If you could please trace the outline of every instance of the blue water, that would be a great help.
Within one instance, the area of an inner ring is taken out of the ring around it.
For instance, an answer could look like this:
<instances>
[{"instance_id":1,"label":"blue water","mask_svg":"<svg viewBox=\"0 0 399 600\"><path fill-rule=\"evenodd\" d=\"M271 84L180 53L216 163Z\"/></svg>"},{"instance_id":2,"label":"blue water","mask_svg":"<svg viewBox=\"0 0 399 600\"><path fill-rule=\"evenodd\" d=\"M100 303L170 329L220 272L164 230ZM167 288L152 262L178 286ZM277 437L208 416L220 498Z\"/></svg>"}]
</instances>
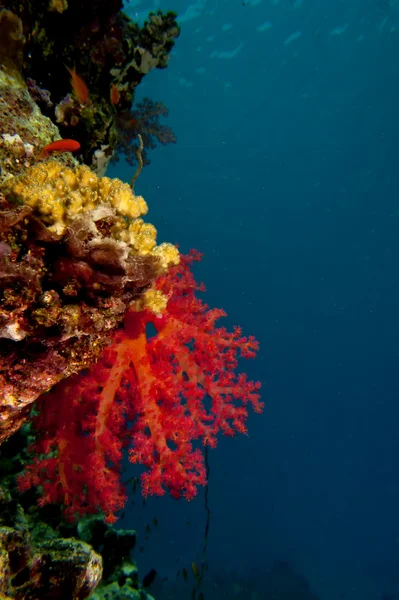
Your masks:
<instances>
[{"instance_id":1,"label":"blue water","mask_svg":"<svg viewBox=\"0 0 399 600\"><path fill-rule=\"evenodd\" d=\"M135 188L150 205L149 220L157 226L159 239L179 243L183 252L194 246L206 254L195 274L207 284L206 302L228 311L227 325L241 324L246 333L256 335L262 346L257 360L245 365L250 376L262 380L265 411L249 418L249 436L221 440L217 450L211 452L209 496L211 519L207 560L209 567L203 586L206 599L231 598L266 599L262 581L275 560L289 561L321 600L397 600L399 596L399 184L398 151L399 125L399 3L395 0L205 0L162 0L127 3L127 12L139 21L151 8L174 9L181 15L182 30L167 70L153 71L142 84L137 99L147 96L164 103L171 111L167 122L177 134L178 144L155 149ZM192 503L154 497L142 508L139 496L133 496L120 525L137 528L145 550L136 556L143 573L154 566L159 578L169 577L159 598L170 598L169 587L179 569L201 559L205 515L202 490ZM173 598L190 598L192 582L182 583ZM129 180L131 168L120 163L109 172ZM144 542L144 524L156 516L160 523ZM243 591L242 581L256 582L256 595ZM294 592L283 599L298 600L303 597Z\"/></svg>"}]
</instances>

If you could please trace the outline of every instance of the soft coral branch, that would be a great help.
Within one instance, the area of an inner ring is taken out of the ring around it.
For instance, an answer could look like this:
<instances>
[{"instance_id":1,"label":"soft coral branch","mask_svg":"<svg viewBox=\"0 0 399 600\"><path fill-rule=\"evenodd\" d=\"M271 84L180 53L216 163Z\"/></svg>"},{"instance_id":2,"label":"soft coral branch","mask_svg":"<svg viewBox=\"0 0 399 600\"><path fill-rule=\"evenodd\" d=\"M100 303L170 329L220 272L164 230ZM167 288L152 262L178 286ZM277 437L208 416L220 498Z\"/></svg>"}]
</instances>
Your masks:
<instances>
[{"instance_id":1,"label":"soft coral branch","mask_svg":"<svg viewBox=\"0 0 399 600\"><path fill-rule=\"evenodd\" d=\"M131 110L126 110L118 114L116 121L118 132L118 141L115 153L113 157L113 162L117 162L122 153L129 165L134 165L137 161L137 151L139 146L137 133L141 135L144 143L143 158L144 165L148 165L150 161L148 157L148 151L156 148L157 144L166 145L172 143L176 143L176 136L170 127L161 123L159 118L168 116L169 112L167 108L160 102L155 102L146 97Z\"/></svg>"},{"instance_id":2,"label":"soft coral branch","mask_svg":"<svg viewBox=\"0 0 399 600\"><path fill-rule=\"evenodd\" d=\"M20 487L42 484L44 492L41 502L59 502L64 504L69 517L102 510L109 521L114 520L116 511L124 505L124 494L120 484L119 469L124 445L131 441L130 460L148 468L142 476L143 495L163 495L167 489L173 497L185 496L189 501L195 496L198 486L206 483L203 457L198 442L215 448L218 432L228 435L245 432L249 403L257 413L263 409L259 399L259 384L248 380L245 374L236 374L239 357L254 357L259 345L253 337L245 338L238 327L231 332L222 327L216 327L216 321L225 314L222 310L210 309L195 294L204 288L196 283L190 269L191 263L201 257L193 252L157 281L157 287L169 297L166 311L160 318L148 311L135 312L132 308L127 312L123 330L119 331L99 362L88 371L63 382L43 398L40 414L35 420L40 435L35 452L45 454L52 450L52 455L36 460L20 479ZM146 331L150 322L157 333L148 339Z\"/></svg>"}]
</instances>

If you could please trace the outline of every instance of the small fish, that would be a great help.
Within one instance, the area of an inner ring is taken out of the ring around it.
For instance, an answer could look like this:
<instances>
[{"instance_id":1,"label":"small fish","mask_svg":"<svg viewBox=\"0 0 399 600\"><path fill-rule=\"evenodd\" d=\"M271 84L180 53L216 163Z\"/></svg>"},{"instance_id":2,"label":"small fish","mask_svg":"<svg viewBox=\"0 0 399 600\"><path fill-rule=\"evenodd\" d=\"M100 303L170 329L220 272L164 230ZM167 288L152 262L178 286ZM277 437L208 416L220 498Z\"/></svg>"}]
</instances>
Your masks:
<instances>
[{"instance_id":1,"label":"small fish","mask_svg":"<svg viewBox=\"0 0 399 600\"><path fill-rule=\"evenodd\" d=\"M188 577L188 573L186 568L183 568L182 571L182 573L184 581L187 581Z\"/></svg>"},{"instance_id":2,"label":"small fish","mask_svg":"<svg viewBox=\"0 0 399 600\"><path fill-rule=\"evenodd\" d=\"M72 68L66 67L69 72L71 76L71 80L70 81L74 92L80 104L86 104L89 97L89 90L87 85L81 76L76 73L76 68L74 67Z\"/></svg>"},{"instance_id":3,"label":"small fish","mask_svg":"<svg viewBox=\"0 0 399 600\"><path fill-rule=\"evenodd\" d=\"M145 588L148 588L153 582L155 578L157 573L156 570L152 569L151 569L147 575L143 578L142 586Z\"/></svg>"},{"instance_id":4,"label":"small fish","mask_svg":"<svg viewBox=\"0 0 399 600\"><path fill-rule=\"evenodd\" d=\"M45 146L37 157L38 159L46 157L55 152L74 152L80 149L80 143L75 140L69 139L62 139L51 143Z\"/></svg>"},{"instance_id":5,"label":"small fish","mask_svg":"<svg viewBox=\"0 0 399 600\"><path fill-rule=\"evenodd\" d=\"M154 517L152 521L152 522L155 528L156 527L158 526L158 522L157 518Z\"/></svg>"},{"instance_id":6,"label":"small fish","mask_svg":"<svg viewBox=\"0 0 399 600\"><path fill-rule=\"evenodd\" d=\"M145 532L146 534L150 534L151 533L151 529L149 524L145 524Z\"/></svg>"},{"instance_id":7,"label":"small fish","mask_svg":"<svg viewBox=\"0 0 399 600\"><path fill-rule=\"evenodd\" d=\"M200 578L200 574L198 566L196 563L196 562L193 561L192 564L192 570L194 575L197 582L199 582Z\"/></svg>"},{"instance_id":8,"label":"small fish","mask_svg":"<svg viewBox=\"0 0 399 600\"><path fill-rule=\"evenodd\" d=\"M119 103L120 97L120 93L118 88L114 82L111 86L110 91L110 100L111 104L115 106Z\"/></svg>"}]
</instances>

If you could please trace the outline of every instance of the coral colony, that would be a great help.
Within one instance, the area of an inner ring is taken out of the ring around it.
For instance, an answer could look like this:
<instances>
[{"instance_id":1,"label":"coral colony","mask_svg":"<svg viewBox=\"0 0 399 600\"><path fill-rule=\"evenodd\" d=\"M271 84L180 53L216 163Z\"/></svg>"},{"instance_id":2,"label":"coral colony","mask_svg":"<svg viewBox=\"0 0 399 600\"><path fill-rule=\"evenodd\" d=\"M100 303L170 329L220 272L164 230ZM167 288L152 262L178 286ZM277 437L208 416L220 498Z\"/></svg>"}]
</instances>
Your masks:
<instances>
[{"instance_id":1,"label":"coral colony","mask_svg":"<svg viewBox=\"0 0 399 600\"><path fill-rule=\"evenodd\" d=\"M225 313L219 310L211 310L196 297L197 286L190 271L190 263L199 258L195 252L182 258L178 266L170 267L140 299L132 303L124 314L124 327L116 331L101 357L89 370L63 380L38 401L39 415L34 419L39 436L34 453L37 457L19 480L20 488L40 485L44 488L40 503L56 502L64 505L69 518L89 512L102 511L109 522L115 521L115 512L124 506L125 496L120 484L119 469L123 447L129 445L129 457L132 462L144 465L148 469L142 476L143 495L163 495L167 489L176 498L183 496L189 500L196 496L197 486L206 484L204 463L201 451L193 448L193 441L198 440L212 447L216 446L216 436L220 431L226 435L246 432L247 403L251 404L258 413L261 409L257 391L258 385L235 373L238 356L252 357L258 345L253 338L243 338L239 329L229 332L214 323ZM155 327L156 335L147 340L146 327L149 322ZM206 397L211 398L212 406L208 411L203 405Z\"/></svg>"},{"instance_id":2,"label":"coral colony","mask_svg":"<svg viewBox=\"0 0 399 600\"><path fill-rule=\"evenodd\" d=\"M155 226L143 220L149 207L129 184L103 176L106 163L119 153L143 167L143 153L156 144L176 141L173 132L158 122L159 115L166 115L165 107L146 98L140 105L134 102L135 88L152 68L165 68L179 28L173 13L153 13L141 28L122 13L119 1L6 1L0 13L0 118L2 124L0 198L0 442L29 422L36 437L30 448L31 461L18 478L19 490L38 489L40 505L58 503L70 521L85 514L100 513L111 524L126 501L120 477L121 458L126 448L131 462L146 467L141 479L143 495L168 493L190 500L207 480L201 446L215 447L218 433L231 436L245 431L248 405L260 413L259 385L237 371L239 357L253 358L259 346L253 337L243 337L239 327L230 332L218 324L225 312L207 307L198 296L204 289L192 278L191 265L201 257L194 251L183 257L171 243L157 243ZM155 333L147 337L149 323Z\"/></svg>"}]
</instances>

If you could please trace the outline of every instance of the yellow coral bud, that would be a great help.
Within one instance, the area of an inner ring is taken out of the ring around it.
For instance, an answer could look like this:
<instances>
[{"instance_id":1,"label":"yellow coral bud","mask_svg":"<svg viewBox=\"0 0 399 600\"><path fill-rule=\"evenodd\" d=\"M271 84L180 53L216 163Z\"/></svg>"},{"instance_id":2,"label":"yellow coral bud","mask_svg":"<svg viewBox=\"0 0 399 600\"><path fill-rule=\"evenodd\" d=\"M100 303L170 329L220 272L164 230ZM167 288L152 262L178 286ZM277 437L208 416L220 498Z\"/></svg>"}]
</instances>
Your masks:
<instances>
[{"instance_id":1,"label":"yellow coral bud","mask_svg":"<svg viewBox=\"0 0 399 600\"><path fill-rule=\"evenodd\" d=\"M77 189L78 185L78 181L75 172L70 169L65 169L63 173L62 174L62 178L67 190L68 189L73 190Z\"/></svg>"},{"instance_id":2,"label":"yellow coral bud","mask_svg":"<svg viewBox=\"0 0 399 600\"><path fill-rule=\"evenodd\" d=\"M71 191L69 195L69 204L68 211L71 216L77 215L82 209L83 205L83 199L81 195L78 190L74 191Z\"/></svg>"},{"instance_id":3,"label":"yellow coral bud","mask_svg":"<svg viewBox=\"0 0 399 600\"><path fill-rule=\"evenodd\" d=\"M139 254L144 255L150 253L156 245L156 238L157 232L155 227L149 223L145 223L142 219L138 218L133 221L129 226L128 230L121 238L136 250Z\"/></svg>"},{"instance_id":4,"label":"yellow coral bud","mask_svg":"<svg viewBox=\"0 0 399 600\"><path fill-rule=\"evenodd\" d=\"M143 223L141 230L137 237L135 245L139 253L144 255L149 253L153 250L156 245L156 236L157 232L155 227L149 223Z\"/></svg>"},{"instance_id":5,"label":"yellow coral bud","mask_svg":"<svg viewBox=\"0 0 399 600\"><path fill-rule=\"evenodd\" d=\"M87 166L83 165L77 168L77 175L79 180L79 184L81 188L87 187L90 190L95 190L97 187L98 178Z\"/></svg>"},{"instance_id":6,"label":"yellow coral bud","mask_svg":"<svg viewBox=\"0 0 399 600\"><path fill-rule=\"evenodd\" d=\"M170 266L179 264L180 260L179 250L173 245L169 243L163 243L153 249L151 255L155 256L159 259L162 270L166 270Z\"/></svg>"},{"instance_id":7,"label":"yellow coral bud","mask_svg":"<svg viewBox=\"0 0 399 600\"><path fill-rule=\"evenodd\" d=\"M168 300L167 296L159 290L153 289L151 288L145 292L142 298L142 309L147 309L157 315L162 314L166 308Z\"/></svg>"},{"instance_id":8,"label":"yellow coral bud","mask_svg":"<svg viewBox=\"0 0 399 600\"><path fill-rule=\"evenodd\" d=\"M65 168L59 163L55 161L50 161L46 163L41 165L40 164L40 169L43 173L44 177L45 177L43 183L50 181L55 181L59 177L61 177Z\"/></svg>"},{"instance_id":9,"label":"yellow coral bud","mask_svg":"<svg viewBox=\"0 0 399 600\"><path fill-rule=\"evenodd\" d=\"M135 196L135 199L138 204L141 216L147 214L148 210L148 206L146 202L142 196Z\"/></svg>"},{"instance_id":10,"label":"yellow coral bud","mask_svg":"<svg viewBox=\"0 0 399 600\"><path fill-rule=\"evenodd\" d=\"M109 195L113 185L113 183L111 179L107 177L102 177L99 181L99 183L98 190L101 197L104 198L108 196Z\"/></svg>"},{"instance_id":11,"label":"yellow coral bud","mask_svg":"<svg viewBox=\"0 0 399 600\"><path fill-rule=\"evenodd\" d=\"M148 212L148 207L143 198L134 196L129 185L118 180L114 180L114 184L109 192L108 197L103 199L109 201L111 205L116 209L118 213L127 217L135 219Z\"/></svg>"}]
</instances>

